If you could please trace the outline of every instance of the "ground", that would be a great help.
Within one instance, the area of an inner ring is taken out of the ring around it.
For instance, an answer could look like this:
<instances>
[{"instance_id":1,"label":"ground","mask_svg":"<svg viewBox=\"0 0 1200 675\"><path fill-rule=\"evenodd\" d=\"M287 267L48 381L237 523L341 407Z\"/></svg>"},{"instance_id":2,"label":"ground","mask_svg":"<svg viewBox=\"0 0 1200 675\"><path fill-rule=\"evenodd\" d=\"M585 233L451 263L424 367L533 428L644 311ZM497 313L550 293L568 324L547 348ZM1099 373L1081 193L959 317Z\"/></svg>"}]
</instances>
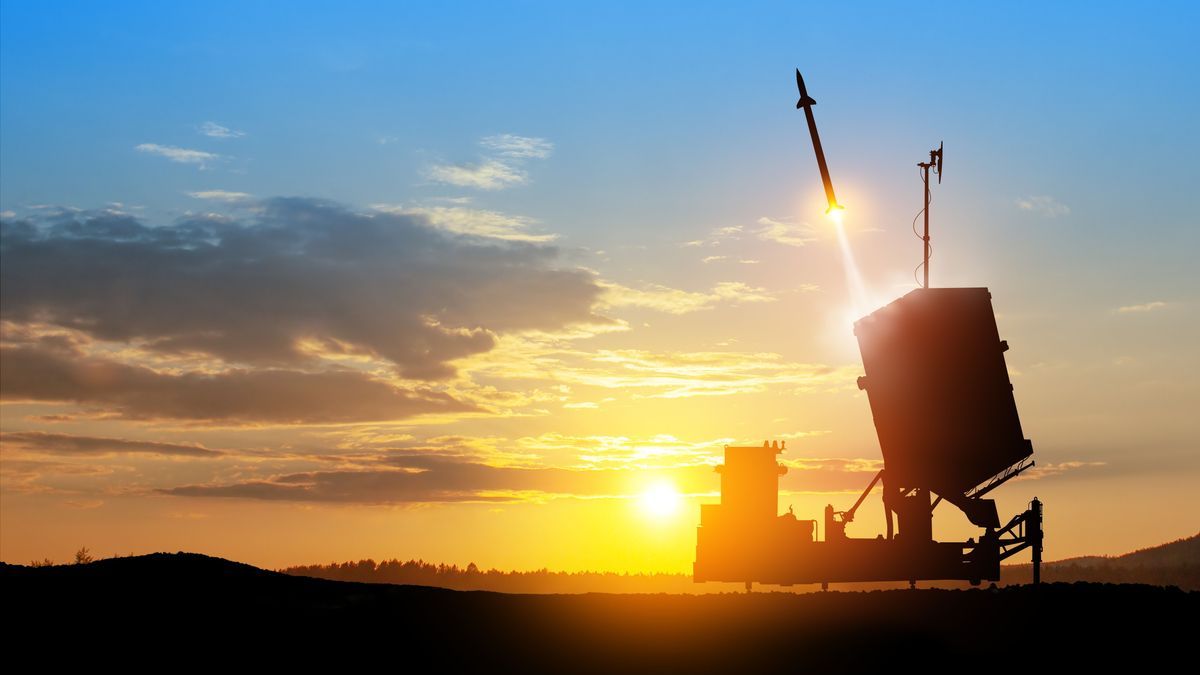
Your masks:
<instances>
[{"instance_id":1,"label":"ground","mask_svg":"<svg viewBox=\"0 0 1200 675\"><path fill-rule=\"evenodd\" d=\"M161 666L163 658L250 664L336 659L345 666L362 661L400 670L530 672L701 672L858 671L878 668L1037 670L1049 663L1110 665L1133 658L1145 667L1190 653L1200 593L1143 585L1062 583L975 590L907 590L797 594L763 592L707 595L630 594L528 595L454 591L414 586L351 583L289 576L207 556L179 553L109 559L89 564L36 568L0 564L6 642L11 655L41 653L61 660L85 657L98 666L111 656L129 667Z\"/></svg>"}]
</instances>

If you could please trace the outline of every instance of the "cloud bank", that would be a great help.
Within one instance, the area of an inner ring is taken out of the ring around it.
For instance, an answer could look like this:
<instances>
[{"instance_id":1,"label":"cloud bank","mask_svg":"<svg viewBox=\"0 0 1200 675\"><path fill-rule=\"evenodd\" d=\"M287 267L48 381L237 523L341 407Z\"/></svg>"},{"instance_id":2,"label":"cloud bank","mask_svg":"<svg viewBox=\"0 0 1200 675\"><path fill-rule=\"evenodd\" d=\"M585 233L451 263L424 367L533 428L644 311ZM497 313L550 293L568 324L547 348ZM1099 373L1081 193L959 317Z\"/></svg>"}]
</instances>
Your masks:
<instances>
[{"instance_id":1,"label":"cloud bank","mask_svg":"<svg viewBox=\"0 0 1200 675\"><path fill-rule=\"evenodd\" d=\"M292 365L312 357L301 345L315 343L325 349L356 352L390 362L404 378L434 380L452 376L452 360L492 349L496 333L525 330L555 330L577 322L605 323L591 309L603 291L589 272L556 268L554 248L523 243L482 243L441 232L420 214L357 213L335 204L302 198L267 199L249 221L194 216L165 227L150 226L127 214L66 212L46 222L4 220L0 259L0 318L15 323L40 322L81 331L94 339L131 343L162 353L200 353L237 363L261 366Z\"/></svg>"}]
</instances>

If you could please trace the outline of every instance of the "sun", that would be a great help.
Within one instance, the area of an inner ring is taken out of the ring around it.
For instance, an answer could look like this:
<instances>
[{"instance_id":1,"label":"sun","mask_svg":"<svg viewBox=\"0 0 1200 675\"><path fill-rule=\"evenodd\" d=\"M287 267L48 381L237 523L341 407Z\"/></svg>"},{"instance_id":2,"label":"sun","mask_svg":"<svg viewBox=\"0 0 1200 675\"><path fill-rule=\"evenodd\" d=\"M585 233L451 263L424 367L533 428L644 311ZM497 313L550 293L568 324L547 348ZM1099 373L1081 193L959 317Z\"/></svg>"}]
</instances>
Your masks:
<instances>
[{"instance_id":1,"label":"sun","mask_svg":"<svg viewBox=\"0 0 1200 675\"><path fill-rule=\"evenodd\" d=\"M644 514L655 519L665 519L677 513L680 509L683 499L675 485L666 481L655 483L647 487L640 496L640 505Z\"/></svg>"}]
</instances>

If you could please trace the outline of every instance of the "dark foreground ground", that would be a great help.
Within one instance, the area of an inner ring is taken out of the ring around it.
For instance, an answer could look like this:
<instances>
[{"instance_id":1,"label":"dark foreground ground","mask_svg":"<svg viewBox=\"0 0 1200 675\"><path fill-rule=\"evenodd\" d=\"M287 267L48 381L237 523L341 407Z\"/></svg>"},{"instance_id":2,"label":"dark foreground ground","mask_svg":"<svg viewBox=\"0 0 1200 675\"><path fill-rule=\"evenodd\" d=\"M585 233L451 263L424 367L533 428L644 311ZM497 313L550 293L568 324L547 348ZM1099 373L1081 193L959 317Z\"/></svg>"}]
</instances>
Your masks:
<instances>
[{"instance_id":1,"label":"dark foreground ground","mask_svg":"<svg viewBox=\"0 0 1200 675\"><path fill-rule=\"evenodd\" d=\"M215 558L181 553L110 559L82 565L35 568L0 564L0 601L5 620L2 635L7 656L34 655L48 668L71 661L103 666L171 668L190 665L314 664L333 658L346 669L359 662L393 671L540 672L814 672L878 670L947 672L962 670L1037 672L1050 662L1078 667L1132 661L1151 672L1171 660L1192 664L1200 615L1200 594L1149 586L1074 583L981 590L914 590L796 594L768 593L709 595L515 595L335 581L289 576Z\"/></svg>"}]
</instances>

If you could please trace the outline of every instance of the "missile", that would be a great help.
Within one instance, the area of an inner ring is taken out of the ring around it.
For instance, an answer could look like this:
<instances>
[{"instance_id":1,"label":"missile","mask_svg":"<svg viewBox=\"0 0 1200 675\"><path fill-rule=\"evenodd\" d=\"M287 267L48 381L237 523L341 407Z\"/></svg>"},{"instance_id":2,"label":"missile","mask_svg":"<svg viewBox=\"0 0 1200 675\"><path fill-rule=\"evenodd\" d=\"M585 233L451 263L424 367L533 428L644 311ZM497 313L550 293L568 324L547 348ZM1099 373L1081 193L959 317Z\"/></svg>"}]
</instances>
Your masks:
<instances>
[{"instance_id":1,"label":"missile","mask_svg":"<svg viewBox=\"0 0 1200 675\"><path fill-rule=\"evenodd\" d=\"M796 80L800 95L796 108L804 110L826 195L828 203L827 214L836 209L844 208L837 203L831 179L817 129L812 109L816 102L808 93L800 71L796 68Z\"/></svg>"}]
</instances>

